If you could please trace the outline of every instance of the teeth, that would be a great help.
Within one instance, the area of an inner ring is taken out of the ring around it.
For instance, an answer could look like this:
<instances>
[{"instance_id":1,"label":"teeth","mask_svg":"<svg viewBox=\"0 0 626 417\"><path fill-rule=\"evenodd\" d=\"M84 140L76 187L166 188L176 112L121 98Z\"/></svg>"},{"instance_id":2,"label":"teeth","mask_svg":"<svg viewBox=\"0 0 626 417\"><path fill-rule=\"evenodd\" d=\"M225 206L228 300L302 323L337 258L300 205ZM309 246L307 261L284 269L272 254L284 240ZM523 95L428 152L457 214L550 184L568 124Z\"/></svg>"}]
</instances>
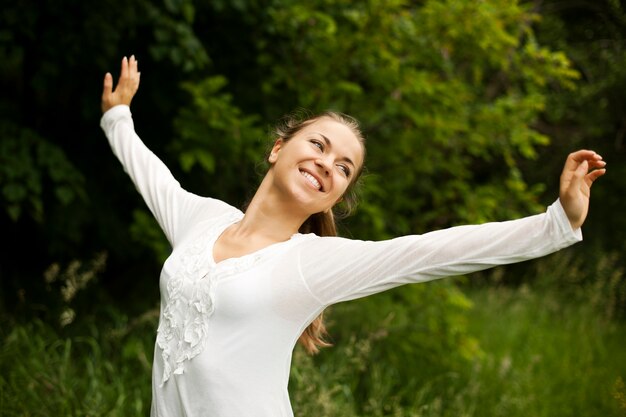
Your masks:
<instances>
[{"instance_id":1,"label":"teeth","mask_svg":"<svg viewBox=\"0 0 626 417\"><path fill-rule=\"evenodd\" d=\"M317 180L315 177L308 173L303 171L300 171L303 176L313 185L319 190L320 188L321 190L321 185Z\"/></svg>"}]
</instances>

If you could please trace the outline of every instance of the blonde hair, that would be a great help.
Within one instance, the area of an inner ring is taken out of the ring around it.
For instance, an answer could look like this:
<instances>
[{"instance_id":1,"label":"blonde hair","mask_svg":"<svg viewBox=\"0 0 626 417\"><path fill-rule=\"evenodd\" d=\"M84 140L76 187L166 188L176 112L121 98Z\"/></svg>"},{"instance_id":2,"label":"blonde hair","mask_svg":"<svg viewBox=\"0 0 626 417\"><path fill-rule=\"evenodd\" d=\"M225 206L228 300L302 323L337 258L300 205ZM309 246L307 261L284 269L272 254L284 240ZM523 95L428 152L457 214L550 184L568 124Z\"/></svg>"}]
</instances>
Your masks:
<instances>
[{"instance_id":1,"label":"blonde hair","mask_svg":"<svg viewBox=\"0 0 626 417\"><path fill-rule=\"evenodd\" d=\"M363 164L361 164L352 179L348 188L344 194L339 209L334 213L335 208L326 212L315 213L308 218L299 229L299 233L314 233L319 236L337 236L335 217L343 218L352 213L357 204L356 186L363 171ZM288 141L303 128L319 119L329 118L345 125L353 132L361 144L363 152L363 160L365 156L365 139L360 129L358 121L352 117L345 114L333 111L326 111L316 115L301 111L284 117L274 130L274 138L279 138L284 142ZM332 346L325 338L328 334L324 322L324 311L314 319L303 332L298 341L310 355L320 352L318 348Z\"/></svg>"}]
</instances>

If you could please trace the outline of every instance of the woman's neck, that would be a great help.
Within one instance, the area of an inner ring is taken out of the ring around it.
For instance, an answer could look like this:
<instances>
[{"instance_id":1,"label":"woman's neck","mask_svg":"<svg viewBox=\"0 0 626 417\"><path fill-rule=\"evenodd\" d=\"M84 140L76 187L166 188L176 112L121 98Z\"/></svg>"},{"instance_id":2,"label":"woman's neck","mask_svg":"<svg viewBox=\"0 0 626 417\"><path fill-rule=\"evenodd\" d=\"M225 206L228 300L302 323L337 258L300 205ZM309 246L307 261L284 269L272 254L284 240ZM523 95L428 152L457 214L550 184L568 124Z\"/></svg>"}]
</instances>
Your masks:
<instances>
[{"instance_id":1,"label":"woman's neck","mask_svg":"<svg viewBox=\"0 0 626 417\"><path fill-rule=\"evenodd\" d=\"M309 215L305 213L293 206L293 201L282 198L280 194L276 192L272 192L272 188L269 184L269 179L267 175L257 190L246 211L244 217L232 230L233 234L241 238L249 238L262 239L274 242L279 242L287 240L296 234Z\"/></svg>"}]
</instances>

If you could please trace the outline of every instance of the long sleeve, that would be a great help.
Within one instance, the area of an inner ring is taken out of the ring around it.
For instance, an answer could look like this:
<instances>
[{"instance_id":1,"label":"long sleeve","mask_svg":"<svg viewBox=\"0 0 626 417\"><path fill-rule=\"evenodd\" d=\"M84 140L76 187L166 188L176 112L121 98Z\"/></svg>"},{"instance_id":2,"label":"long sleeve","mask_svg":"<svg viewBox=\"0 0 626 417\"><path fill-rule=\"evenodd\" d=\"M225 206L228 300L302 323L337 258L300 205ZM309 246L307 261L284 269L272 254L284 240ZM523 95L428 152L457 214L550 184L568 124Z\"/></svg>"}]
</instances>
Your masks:
<instances>
[{"instance_id":1,"label":"long sleeve","mask_svg":"<svg viewBox=\"0 0 626 417\"><path fill-rule=\"evenodd\" d=\"M212 216L216 216L234 208L216 199L201 197L186 191L182 188L162 161L148 149L135 132L130 110L127 105L118 105L107 111L102 117L100 124L108 139L114 154L120 161L168 239L171 245L175 246L176 242L183 238L194 224Z\"/></svg>"},{"instance_id":2,"label":"long sleeve","mask_svg":"<svg viewBox=\"0 0 626 417\"><path fill-rule=\"evenodd\" d=\"M499 265L522 261L546 255L582 240L581 229L573 230L558 199L545 213L516 220L450 228L421 235L406 236L379 242L351 240L342 238L326 237L311 240L300 246L296 254L301 276L310 291L323 306L362 297L408 283L422 282L439 278L464 274Z\"/></svg>"}]
</instances>

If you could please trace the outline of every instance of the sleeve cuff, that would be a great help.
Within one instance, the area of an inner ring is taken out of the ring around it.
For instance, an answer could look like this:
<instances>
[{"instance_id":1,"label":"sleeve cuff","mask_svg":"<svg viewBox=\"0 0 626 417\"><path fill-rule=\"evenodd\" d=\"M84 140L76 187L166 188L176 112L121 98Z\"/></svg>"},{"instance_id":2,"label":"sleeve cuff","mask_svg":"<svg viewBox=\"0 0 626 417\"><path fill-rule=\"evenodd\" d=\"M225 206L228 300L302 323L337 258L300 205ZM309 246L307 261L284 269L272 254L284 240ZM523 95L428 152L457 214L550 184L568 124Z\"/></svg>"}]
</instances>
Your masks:
<instances>
[{"instance_id":1,"label":"sleeve cuff","mask_svg":"<svg viewBox=\"0 0 626 417\"><path fill-rule=\"evenodd\" d=\"M100 121L100 125L103 130L108 131L108 128L118 119L122 117L126 117L131 118L131 114L130 107L124 104L120 104L112 107L103 114Z\"/></svg>"},{"instance_id":2,"label":"sleeve cuff","mask_svg":"<svg viewBox=\"0 0 626 417\"><path fill-rule=\"evenodd\" d=\"M573 229L571 225L559 198L549 207L548 211L549 210L553 209L555 218L557 222L559 229L563 235L568 241L573 243L578 242L583 240L582 232L581 228Z\"/></svg>"}]
</instances>

